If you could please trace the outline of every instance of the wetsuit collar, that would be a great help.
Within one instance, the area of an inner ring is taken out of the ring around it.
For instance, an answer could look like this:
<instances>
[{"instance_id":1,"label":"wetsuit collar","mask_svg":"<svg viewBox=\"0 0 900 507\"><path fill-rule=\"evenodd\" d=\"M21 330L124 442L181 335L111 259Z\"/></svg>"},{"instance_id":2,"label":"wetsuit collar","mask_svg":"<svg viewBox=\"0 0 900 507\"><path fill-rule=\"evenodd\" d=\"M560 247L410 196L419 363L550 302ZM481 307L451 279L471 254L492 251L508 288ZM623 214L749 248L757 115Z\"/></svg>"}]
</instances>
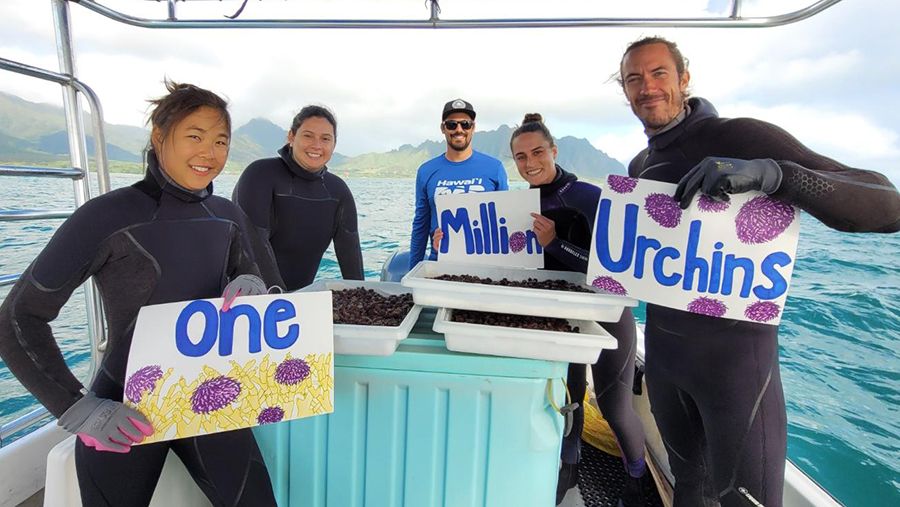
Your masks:
<instances>
[{"instance_id":1,"label":"wetsuit collar","mask_svg":"<svg viewBox=\"0 0 900 507\"><path fill-rule=\"evenodd\" d=\"M198 202L206 199L213 191L213 187L211 182L206 188L200 190L194 191L187 189L179 185L171 179L159 165L158 158L153 150L147 151L147 168L144 179L134 185L138 189L158 200L164 192L186 202Z\"/></svg>"},{"instance_id":2,"label":"wetsuit collar","mask_svg":"<svg viewBox=\"0 0 900 507\"><path fill-rule=\"evenodd\" d=\"M688 128L701 121L709 118L718 117L718 113L712 104L704 98L694 97L688 100L685 106L685 110L669 124L657 131L648 135L648 144L657 149L663 149L680 137Z\"/></svg>"},{"instance_id":3,"label":"wetsuit collar","mask_svg":"<svg viewBox=\"0 0 900 507\"><path fill-rule=\"evenodd\" d=\"M323 178L327 170L327 166L315 172L308 171L299 165L293 157L290 145L286 144L282 148L278 150L278 153L291 172L295 175L310 181Z\"/></svg>"},{"instance_id":4,"label":"wetsuit collar","mask_svg":"<svg viewBox=\"0 0 900 507\"><path fill-rule=\"evenodd\" d=\"M536 187L530 187L533 188L539 188L540 192L542 198L555 194L562 188L572 182L577 181L577 177L572 173L567 172L560 166L556 163L556 176L552 182Z\"/></svg>"}]
</instances>

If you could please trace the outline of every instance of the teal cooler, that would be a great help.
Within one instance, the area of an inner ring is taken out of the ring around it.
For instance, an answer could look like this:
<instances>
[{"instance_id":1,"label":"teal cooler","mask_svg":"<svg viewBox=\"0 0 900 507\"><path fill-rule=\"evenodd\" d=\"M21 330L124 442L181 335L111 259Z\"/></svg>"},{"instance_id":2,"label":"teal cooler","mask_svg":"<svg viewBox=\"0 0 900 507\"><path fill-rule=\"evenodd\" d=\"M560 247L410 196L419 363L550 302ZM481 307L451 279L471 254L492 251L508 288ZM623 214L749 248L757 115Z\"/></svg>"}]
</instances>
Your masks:
<instances>
[{"instance_id":1,"label":"teal cooler","mask_svg":"<svg viewBox=\"0 0 900 507\"><path fill-rule=\"evenodd\" d=\"M269 470L280 507L500 506L554 506L563 421L547 398L551 391L557 406L564 400L563 380L567 370L567 363L457 353L446 350L442 336L431 331L434 311L425 310L410 335L391 356L335 355L335 410L333 414L254 428L255 433Z\"/></svg>"}]
</instances>

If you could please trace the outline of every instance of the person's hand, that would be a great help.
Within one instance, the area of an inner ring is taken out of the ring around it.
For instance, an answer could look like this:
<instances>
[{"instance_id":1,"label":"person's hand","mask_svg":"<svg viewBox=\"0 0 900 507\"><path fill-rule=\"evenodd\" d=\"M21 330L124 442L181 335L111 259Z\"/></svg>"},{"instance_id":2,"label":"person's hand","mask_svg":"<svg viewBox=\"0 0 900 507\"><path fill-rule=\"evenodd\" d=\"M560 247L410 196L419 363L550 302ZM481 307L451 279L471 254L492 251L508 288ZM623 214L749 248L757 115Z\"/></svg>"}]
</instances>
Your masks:
<instances>
[{"instance_id":1,"label":"person's hand","mask_svg":"<svg viewBox=\"0 0 900 507\"><path fill-rule=\"evenodd\" d=\"M443 236L443 232L441 228L436 228L432 236L432 243L434 251L437 252L439 251L440 243Z\"/></svg>"},{"instance_id":2,"label":"person's hand","mask_svg":"<svg viewBox=\"0 0 900 507\"><path fill-rule=\"evenodd\" d=\"M773 159L761 159L747 160L716 157L707 157L689 171L679 182L674 196L675 200L680 202L680 207L685 210L690 204L698 189L716 200L729 201L729 194L736 194L754 190L759 190L768 194L775 192L779 188L782 178L782 170Z\"/></svg>"},{"instance_id":3,"label":"person's hand","mask_svg":"<svg viewBox=\"0 0 900 507\"><path fill-rule=\"evenodd\" d=\"M531 215L534 219L533 226L533 230L540 245L545 248L556 238L555 222L552 220L537 213L531 213Z\"/></svg>"},{"instance_id":4,"label":"person's hand","mask_svg":"<svg viewBox=\"0 0 900 507\"><path fill-rule=\"evenodd\" d=\"M126 453L130 451L132 444L142 442L146 436L152 435L154 431L151 424L140 412L117 401L97 397L94 393L89 392L74 404L59 418L58 425L79 437L86 446L94 448L99 451Z\"/></svg>"},{"instance_id":5,"label":"person's hand","mask_svg":"<svg viewBox=\"0 0 900 507\"><path fill-rule=\"evenodd\" d=\"M228 283L223 292L222 296L224 300L222 308L223 313L229 311L234 300L239 296L247 296L267 294L268 291L263 280L256 276L251 274L243 274Z\"/></svg>"}]
</instances>

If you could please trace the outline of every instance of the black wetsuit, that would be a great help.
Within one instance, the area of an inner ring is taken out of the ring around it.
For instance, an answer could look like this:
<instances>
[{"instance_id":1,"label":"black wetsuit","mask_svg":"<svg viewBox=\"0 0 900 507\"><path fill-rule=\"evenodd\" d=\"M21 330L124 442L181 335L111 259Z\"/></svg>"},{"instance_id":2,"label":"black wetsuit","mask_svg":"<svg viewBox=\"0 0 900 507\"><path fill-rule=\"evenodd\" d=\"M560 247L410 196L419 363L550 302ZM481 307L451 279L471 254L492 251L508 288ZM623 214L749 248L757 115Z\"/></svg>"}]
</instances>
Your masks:
<instances>
[{"instance_id":1,"label":"black wetsuit","mask_svg":"<svg viewBox=\"0 0 900 507\"><path fill-rule=\"evenodd\" d=\"M744 506L753 505L738 489L744 487L751 496L767 507L782 506L786 442L786 413L779 371L777 326L705 316L649 304L647 309L646 338L646 376L652 409L665 444L676 482L675 505L692 507L705 505ZM669 130L649 138L648 147L630 162L629 176L675 183L706 156L746 159L775 159L783 173L782 184L772 197L797 206L834 229L851 232L893 232L900 229L900 196L888 180L878 173L848 167L810 151L784 130L760 120L719 118L713 106L703 99L691 98L687 117Z\"/></svg>"},{"instance_id":2,"label":"black wetsuit","mask_svg":"<svg viewBox=\"0 0 900 507\"><path fill-rule=\"evenodd\" d=\"M220 296L226 284L240 273L260 274L256 258L274 272L274 262L264 259L264 248L247 216L227 199L210 195L212 187L194 194L167 183L151 151L147 174L140 183L91 199L72 214L19 279L0 306L0 355L13 374L57 418L80 398L83 387L65 363L49 325L73 292L91 275L97 283L107 319L108 347L90 389L99 397L122 401L123 384L135 321L141 306ZM76 440L76 464L83 505L146 505L150 500L169 448L177 454L214 505L275 505L267 470L250 429L136 446L127 454L97 451Z\"/></svg>"},{"instance_id":3,"label":"black wetsuit","mask_svg":"<svg viewBox=\"0 0 900 507\"><path fill-rule=\"evenodd\" d=\"M352 194L344 181L324 168L316 173L307 172L293 159L290 146L286 145L279 150L280 157L257 160L245 169L234 190L232 200L241 207L269 241L287 290L299 289L313 282L324 252L333 240L335 252L344 279L360 280L364 278L362 257L357 226L357 211Z\"/></svg>"},{"instance_id":4,"label":"black wetsuit","mask_svg":"<svg viewBox=\"0 0 900 507\"><path fill-rule=\"evenodd\" d=\"M645 437L641 423L632 407L632 390L636 344L634 319L630 308L626 308L618 322L600 324L619 341L616 350L604 350L591 370L598 404L604 417L609 423L623 452L626 470L643 467ZM539 187L541 195L541 214L555 222L556 238L545 248L545 269L586 273L594 220L600 196L600 188L577 180L577 177L557 166L557 175L553 182ZM562 458L564 463L578 463L584 411L581 406L575 413L572 431L563 441ZM572 399L582 405L586 389L585 365L572 363L569 367L567 383Z\"/></svg>"}]
</instances>

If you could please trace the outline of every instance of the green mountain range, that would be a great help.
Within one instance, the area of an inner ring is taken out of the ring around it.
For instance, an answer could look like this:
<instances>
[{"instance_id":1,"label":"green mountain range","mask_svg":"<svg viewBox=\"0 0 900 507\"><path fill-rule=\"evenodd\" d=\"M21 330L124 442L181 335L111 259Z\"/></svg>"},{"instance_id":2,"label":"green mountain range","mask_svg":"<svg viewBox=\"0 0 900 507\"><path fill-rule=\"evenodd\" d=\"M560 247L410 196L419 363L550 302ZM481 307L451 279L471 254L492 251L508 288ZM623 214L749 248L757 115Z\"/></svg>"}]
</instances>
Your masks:
<instances>
[{"instance_id":1,"label":"green mountain range","mask_svg":"<svg viewBox=\"0 0 900 507\"><path fill-rule=\"evenodd\" d=\"M12 165L42 165L59 167L68 165L68 140L65 131L65 118L61 107L30 102L0 91L0 163ZM342 176L357 177L386 177L413 178L420 163L445 152L445 143L431 140L415 145L407 144L385 153L368 153L352 157L335 153L329 165L331 171ZM273 156L278 148L286 142L286 129L262 118L256 118L234 130L230 154L226 172L239 172L253 160ZM559 147L558 164L587 179L598 179L609 173L625 173L624 165L592 146L586 139L567 136L556 140ZM150 134L147 129L133 126L106 124L107 152L112 171L141 172L142 151ZM498 158L503 162L511 179L520 179L509 153L510 127L503 125L494 130L476 132L473 143L476 150ZM93 137L88 138L88 152L93 157L94 144ZM90 134L90 115L85 113L84 125Z\"/></svg>"}]
</instances>

